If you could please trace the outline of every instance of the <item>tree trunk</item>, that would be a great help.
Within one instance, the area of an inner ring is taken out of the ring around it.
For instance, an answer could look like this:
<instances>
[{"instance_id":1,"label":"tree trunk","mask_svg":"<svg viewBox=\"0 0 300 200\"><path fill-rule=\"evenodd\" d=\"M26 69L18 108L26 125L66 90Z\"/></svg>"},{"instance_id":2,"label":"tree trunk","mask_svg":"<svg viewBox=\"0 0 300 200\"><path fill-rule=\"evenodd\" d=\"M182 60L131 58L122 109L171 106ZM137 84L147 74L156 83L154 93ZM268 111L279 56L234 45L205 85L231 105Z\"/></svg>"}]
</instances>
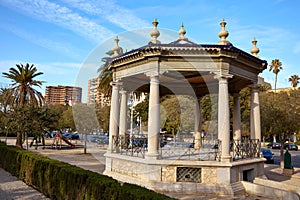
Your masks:
<instances>
[{"instance_id":1,"label":"tree trunk","mask_svg":"<svg viewBox=\"0 0 300 200\"><path fill-rule=\"evenodd\" d=\"M275 76L275 92L276 94L277 84L277 73Z\"/></svg>"},{"instance_id":2,"label":"tree trunk","mask_svg":"<svg viewBox=\"0 0 300 200\"><path fill-rule=\"evenodd\" d=\"M17 147L21 149L23 149L22 142L22 134L23 133L19 132L17 133L16 146Z\"/></svg>"},{"instance_id":3,"label":"tree trunk","mask_svg":"<svg viewBox=\"0 0 300 200\"><path fill-rule=\"evenodd\" d=\"M284 156L283 151L284 153L284 147L283 149L284 145L284 140L281 140L280 145L281 143L280 152L280 166L283 170L284 166Z\"/></svg>"}]
</instances>

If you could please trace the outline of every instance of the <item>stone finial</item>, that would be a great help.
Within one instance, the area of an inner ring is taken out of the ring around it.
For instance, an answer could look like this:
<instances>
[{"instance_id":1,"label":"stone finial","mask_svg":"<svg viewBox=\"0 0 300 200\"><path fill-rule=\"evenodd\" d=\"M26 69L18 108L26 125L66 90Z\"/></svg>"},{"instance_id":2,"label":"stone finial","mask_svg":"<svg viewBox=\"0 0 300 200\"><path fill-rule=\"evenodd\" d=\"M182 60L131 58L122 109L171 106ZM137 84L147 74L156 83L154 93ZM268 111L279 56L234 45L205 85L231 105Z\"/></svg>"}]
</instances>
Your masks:
<instances>
[{"instance_id":1,"label":"stone finial","mask_svg":"<svg viewBox=\"0 0 300 200\"><path fill-rule=\"evenodd\" d=\"M256 43L257 45L257 41L255 37L254 38L252 41L253 47L251 50L251 54L257 57L259 56L257 55L259 52L260 51L258 47L257 49Z\"/></svg>"},{"instance_id":2,"label":"stone finial","mask_svg":"<svg viewBox=\"0 0 300 200\"><path fill-rule=\"evenodd\" d=\"M155 44L159 44L162 43L158 40L156 39L159 37L160 33L157 29L157 24L158 26L159 22L157 22L156 17L152 23L153 25L153 29L150 33L150 35L152 38L150 42L151 43Z\"/></svg>"},{"instance_id":3,"label":"stone finial","mask_svg":"<svg viewBox=\"0 0 300 200\"><path fill-rule=\"evenodd\" d=\"M113 53L112 57L114 57L119 56L120 48L118 44L119 43L119 39L117 35L115 39L114 38L115 42L115 45L112 49Z\"/></svg>"},{"instance_id":4,"label":"stone finial","mask_svg":"<svg viewBox=\"0 0 300 200\"><path fill-rule=\"evenodd\" d=\"M218 43L218 44L225 45L231 44L230 42L225 39L227 38L229 34L227 30L225 28L226 24L227 24L224 19L223 17L221 24L220 22L221 28L221 30L218 34L219 38L221 39Z\"/></svg>"},{"instance_id":5,"label":"stone finial","mask_svg":"<svg viewBox=\"0 0 300 200\"><path fill-rule=\"evenodd\" d=\"M179 33L179 37L178 40L187 40L187 38L185 36L186 32L184 28L184 24L182 23L181 27L178 33Z\"/></svg>"}]
</instances>

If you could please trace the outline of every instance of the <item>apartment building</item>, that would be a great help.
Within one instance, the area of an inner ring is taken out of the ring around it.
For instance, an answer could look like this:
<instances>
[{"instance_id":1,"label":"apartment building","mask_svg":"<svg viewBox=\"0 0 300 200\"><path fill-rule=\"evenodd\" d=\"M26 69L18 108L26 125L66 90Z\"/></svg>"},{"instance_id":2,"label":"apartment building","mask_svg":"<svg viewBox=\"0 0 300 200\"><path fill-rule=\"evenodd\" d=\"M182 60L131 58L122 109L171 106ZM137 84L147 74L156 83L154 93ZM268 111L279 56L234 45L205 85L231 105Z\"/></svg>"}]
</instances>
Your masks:
<instances>
[{"instance_id":1,"label":"apartment building","mask_svg":"<svg viewBox=\"0 0 300 200\"><path fill-rule=\"evenodd\" d=\"M82 99L82 89L81 87L67 86L63 86L59 85L57 86L46 86L45 103L49 105L56 104L60 104L65 105L67 104L72 106L73 104L77 103L81 103Z\"/></svg>"},{"instance_id":2,"label":"apartment building","mask_svg":"<svg viewBox=\"0 0 300 200\"><path fill-rule=\"evenodd\" d=\"M102 106L106 105L110 105L110 98L105 96L98 88L99 84L101 80L101 78L97 77L95 78L91 78L93 79L88 80L88 90L87 103L90 104L100 104Z\"/></svg>"}]
</instances>

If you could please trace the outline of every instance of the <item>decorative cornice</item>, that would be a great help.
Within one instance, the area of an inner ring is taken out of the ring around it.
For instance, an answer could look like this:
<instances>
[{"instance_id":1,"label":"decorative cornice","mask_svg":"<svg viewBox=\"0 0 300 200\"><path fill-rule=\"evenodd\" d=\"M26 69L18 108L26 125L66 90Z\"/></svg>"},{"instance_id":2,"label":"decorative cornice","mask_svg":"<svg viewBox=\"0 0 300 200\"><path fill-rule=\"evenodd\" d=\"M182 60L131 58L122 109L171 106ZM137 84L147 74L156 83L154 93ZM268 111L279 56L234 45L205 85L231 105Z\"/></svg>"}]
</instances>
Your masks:
<instances>
[{"instance_id":1,"label":"decorative cornice","mask_svg":"<svg viewBox=\"0 0 300 200\"><path fill-rule=\"evenodd\" d=\"M231 58L239 60L244 56L245 60L259 64L261 66L259 70L262 71L267 67L267 62L258 58L231 45L210 45L206 44L200 45L196 44L192 45L190 44L186 45L158 44L154 45L152 44L147 45L123 54L114 58L108 60L109 69L119 67L144 60L147 60L144 62L151 62L150 57L156 57L159 59L166 57L190 56L192 57L203 56L210 57L210 56L215 58L219 56Z\"/></svg>"}]
</instances>

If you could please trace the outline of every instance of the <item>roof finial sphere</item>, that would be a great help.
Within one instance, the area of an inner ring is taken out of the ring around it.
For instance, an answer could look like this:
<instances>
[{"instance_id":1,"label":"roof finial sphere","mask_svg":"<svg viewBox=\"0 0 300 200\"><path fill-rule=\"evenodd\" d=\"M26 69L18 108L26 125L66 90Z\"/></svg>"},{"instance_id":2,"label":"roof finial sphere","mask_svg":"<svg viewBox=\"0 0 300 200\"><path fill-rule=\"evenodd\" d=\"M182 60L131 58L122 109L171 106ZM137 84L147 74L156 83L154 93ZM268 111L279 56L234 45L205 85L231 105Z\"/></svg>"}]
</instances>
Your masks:
<instances>
[{"instance_id":1,"label":"roof finial sphere","mask_svg":"<svg viewBox=\"0 0 300 200\"><path fill-rule=\"evenodd\" d=\"M152 36L152 40L149 42L155 44L160 44L160 41L156 39L159 37L160 33L157 29L157 26L159 23L155 17L153 23L152 21L153 27L153 28L151 32L150 33L151 38Z\"/></svg>"},{"instance_id":2,"label":"roof finial sphere","mask_svg":"<svg viewBox=\"0 0 300 200\"><path fill-rule=\"evenodd\" d=\"M112 57L114 57L119 56L120 48L118 44L119 43L119 39L117 35L115 39L114 38L115 42L115 45L112 49L113 53Z\"/></svg>"},{"instance_id":3,"label":"roof finial sphere","mask_svg":"<svg viewBox=\"0 0 300 200\"><path fill-rule=\"evenodd\" d=\"M221 40L217 43L219 44L226 45L231 44L230 42L225 39L227 38L229 34L227 30L225 28L226 24L227 24L224 19L225 18L223 18L220 24L221 26L221 30L218 34L218 35Z\"/></svg>"},{"instance_id":4,"label":"roof finial sphere","mask_svg":"<svg viewBox=\"0 0 300 200\"><path fill-rule=\"evenodd\" d=\"M257 55L259 52L260 51L258 47L257 49L256 43L257 45L257 41L255 37L254 38L252 41L253 47L251 50L252 55L256 56L257 57L259 56Z\"/></svg>"},{"instance_id":5,"label":"roof finial sphere","mask_svg":"<svg viewBox=\"0 0 300 200\"><path fill-rule=\"evenodd\" d=\"M179 33L179 37L178 40L187 40L187 38L185 36L186 32L184 28L184 24L182 22L181 27L178 33Z\"/></svg>"}]
</instances>

